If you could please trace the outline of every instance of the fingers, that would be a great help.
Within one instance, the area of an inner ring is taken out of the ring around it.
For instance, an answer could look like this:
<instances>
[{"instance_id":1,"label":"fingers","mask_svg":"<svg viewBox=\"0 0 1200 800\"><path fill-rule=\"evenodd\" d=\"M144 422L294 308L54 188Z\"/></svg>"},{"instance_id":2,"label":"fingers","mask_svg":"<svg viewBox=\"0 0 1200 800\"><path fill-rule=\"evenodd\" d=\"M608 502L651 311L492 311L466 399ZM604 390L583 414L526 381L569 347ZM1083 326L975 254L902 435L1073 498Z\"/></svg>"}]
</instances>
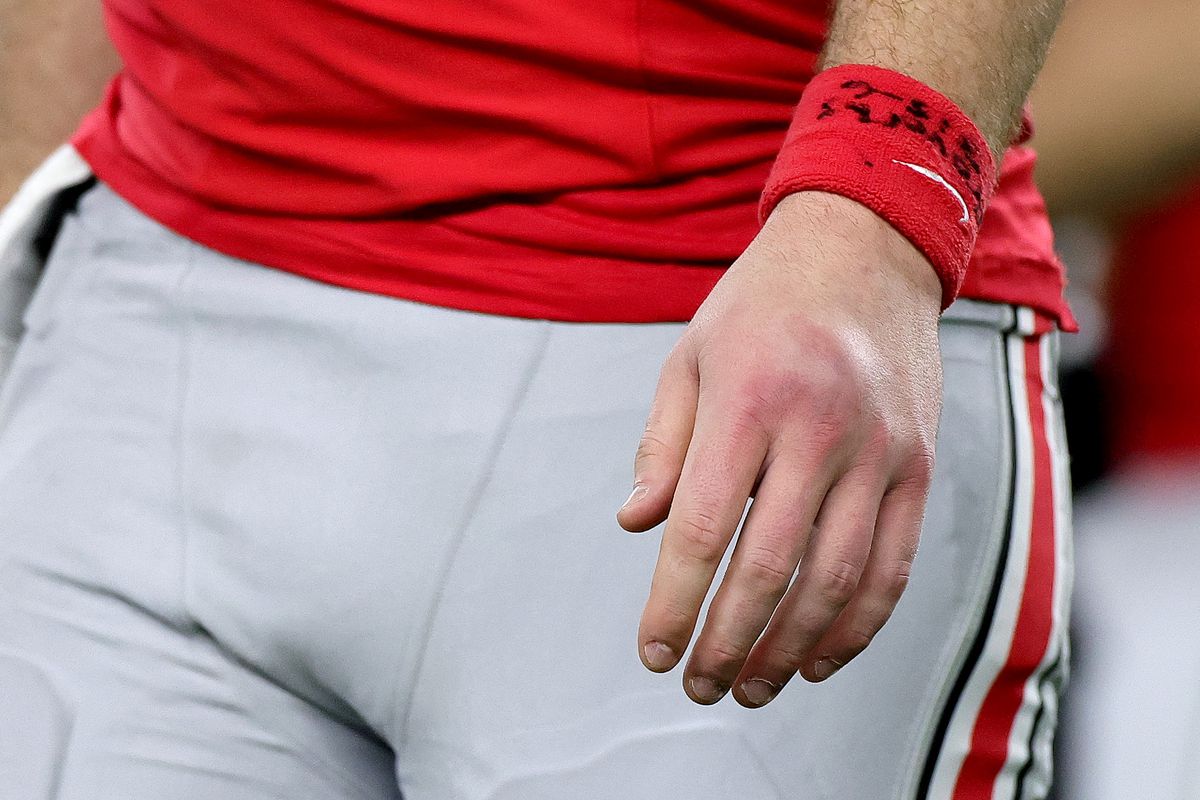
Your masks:
<instances>
[{"instance_id":1,"label":"fingers","mask_svg":"<svg viewBox=\"0 0 1200 800\"><path fill-rule=\"evenodd\" d=\"M681 474L675 500L669 514L639 632L640 653L644 664L653 671L666 671L674 667L691 638L703 602L724 553L741 518L751 490L758 477L766 451L766 434L759 427L739 422L727 415L728 404L714 401L700 403L694 436Z\"/></svg>"},{"instance_id":2,"label":"fingers","mask_svg":"<svg viewBox=\"0 0 1200 800\"><path fill-rule=\"evenodd\" d=\"M893 488L884 498L880 507L874 543L855 596L800 664L801 674L809 681L824 680L865 650L891 616L907 585L916 553L922 524L925 494L923 489L909 485Z\"/></svg>"},{"instance_id":3,"label":"fingers","mask_svg":"<svg viewBox=\"0 0 1200 800\"><path fill-rule=\"evenodd\" d=\"M756 708L769 702L799 669L813 648L860 590L860 584L872 547L880 501L886 484L885 476L873 468L861 468L843 476L826 496L795 580L736 679L735 697L741 704Z\"/></svg>"},{"instance_id":4,"label":"fingers","mask_svg":"<svg viewBox=\"0 0 1200 800\"><path fill-rule=\"evenodd\" d=\"M758 493L684 675L685 690L696 703L715 703L731 689L742 706L766 705L797 672L812 681L824 680L860 653L888 620L904 589L919 535L933 449L914 446L925 439L909 435L910 420L886 421L862 410L863 385L840 386L836 370L820 374L817 383L776 380L788 371L768 371L768 379L708 380L701 386L697 359L678 349L665 362L635 461L635 490L618 514L618 522L628 531L643 531L667 520L638 636L639 654L647 669L665 673L677 664L694 634L702 607L751 494ZM918 450L931 454L923 460L910 455Z\"/></svg>"},{"instance_id":5,"label":"fingers","mask_svg":"<svg viewBox=\"0 0 1200 800\"><path fill-rule=\"evenodd\" d=\"M781 458L774 461L766 471L737 541L728 569L707 613L706 621L684 675L684 687L693 700L703 703L715 702L732 686L745 661L793 579L815 517L826 491L827 481L813 478L810 472Z\"/></svg>"},{"instance_id":6,"label":"fingers","mask_svg":"<svg viewBox=\"0 0 1200 800\"><path fill-rule=\"evenodd\" d=\"M619 525L629 532L643 532L661 523L667 516L693 432L698 398L698 377L693 360L673 352L664 363L646 426L635 456L633 491L617 515Z\"/></svg>"}]
</instances>

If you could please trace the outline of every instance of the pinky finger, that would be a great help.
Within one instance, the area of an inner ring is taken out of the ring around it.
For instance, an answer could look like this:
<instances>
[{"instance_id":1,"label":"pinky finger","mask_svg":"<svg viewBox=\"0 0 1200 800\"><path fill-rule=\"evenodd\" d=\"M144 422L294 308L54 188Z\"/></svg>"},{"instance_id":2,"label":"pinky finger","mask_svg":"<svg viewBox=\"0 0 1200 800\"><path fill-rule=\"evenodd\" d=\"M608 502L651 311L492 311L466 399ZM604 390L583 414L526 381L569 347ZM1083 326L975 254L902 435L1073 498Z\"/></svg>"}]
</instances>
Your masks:
<instances>
[{"instance_id":1,"label":"pinky finger","mask_svg":"<svg viewBox=\"0 0 1200 800\"><path fill-rule=\"evenodd\" d=\"M889 491L881 501L873 544L856 593L813 649L800 670L804 678L813 682L825 680L864 651L891 616L907 585L919 541L926 495L903 485Z\"/></svg>"}]
</instances>

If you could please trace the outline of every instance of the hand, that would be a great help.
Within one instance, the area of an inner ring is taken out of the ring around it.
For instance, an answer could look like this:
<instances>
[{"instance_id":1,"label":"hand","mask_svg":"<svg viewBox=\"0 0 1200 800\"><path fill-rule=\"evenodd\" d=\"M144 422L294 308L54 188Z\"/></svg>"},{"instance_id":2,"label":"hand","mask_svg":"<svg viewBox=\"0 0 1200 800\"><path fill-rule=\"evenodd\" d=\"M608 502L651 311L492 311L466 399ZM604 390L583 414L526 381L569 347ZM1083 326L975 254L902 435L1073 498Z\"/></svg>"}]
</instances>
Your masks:
<instances>
[{"instance_id":1,"label":"hand","mask_svg":"<svg viewBox=\"0 0 1200 800\"><path fill-rule=\"evenodd\" d=\"M808 681L822 681L862 651L889 618L905 587L916 551L931 474L942 387L937 331L941 286L931 266L909 242L867 208L840 196L805 191L784 197L744 254L727 270L664 363L646 429L635 458L635 491L617 516L622 528L639 533L667 520L639 635L639 651L646 667L659 673L673 669L693 635L702 604L750 497L754 500L683 676L685 690L696 703L715 703L732 687L737 702L753 708L769 702L798 670Z\"/></svg>"}]
</instances>

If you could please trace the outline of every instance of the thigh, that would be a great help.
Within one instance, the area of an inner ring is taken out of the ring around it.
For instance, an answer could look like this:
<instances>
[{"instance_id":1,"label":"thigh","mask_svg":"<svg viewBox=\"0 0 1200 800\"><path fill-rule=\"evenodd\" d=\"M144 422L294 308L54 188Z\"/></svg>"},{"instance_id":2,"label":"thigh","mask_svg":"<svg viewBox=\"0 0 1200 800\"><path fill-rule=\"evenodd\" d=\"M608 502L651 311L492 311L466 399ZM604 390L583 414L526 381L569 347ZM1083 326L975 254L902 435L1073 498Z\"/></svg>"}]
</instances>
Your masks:
<instances>
[{"instance_id":1,"label":"thigh","mask_svg":"<svg viewBox=\"0 0 1200 800\"><path fill-rule=\"evenodd\" d=\"M90 191L76 213L69 214L25 319L25 332L0 399L0 699L0 798L86 800L153 797L175 800L206 798L395 798L390 751L377 740L343 724L234 659L192 618L183 600L185 538L181 529L177 437L183 354L175 291L189 269L191 246L143 219L131 228L113 228Z\"/></svg>"},{"instance_id":2,"label":"thigh","mask_svg":"<svg viewBox=\"0 0 1200 800\"><path fill-rule=\"evenodd\" d=\"M1062 562L1061 519L1043 519L1054 481L1044 471L1034 484L1036 452L1061 464L1045 447L1054 414L1030 423L1030 400L1043 411L1055 405L1036 363L1043 337L1004 331L1014 322L1011 309L996 307L942 326L947 391L937 473L922 546L908 594L872 648L823 686L794 684L768 708L750 711L727 701L712 707L694 706L673 677L645 673L636 656L636 629L657 552L657 535L628 536L612 518L628 491L633 456L661 362L681 330L679 326L556 326L445 577L402 724L395 733L400 780L409 798L712 797L892 798L977 796L965 781L1030 776L1021 748L1053 719L1044 710L1061 643L1057 600L1021 611L1024 596L1062 588L1044 570ZM1037 538L1031 514L1035 494L1039 499Z\"/></svg>"},{"instance_id":3,"label":"thigh","mask_svg":"<svg viewBox=\"0 0 1200 800\"><path fill-rule=\"evenodd\" d=\"M15 568L13 550L4 548L4 595L0 600L0 694L5 712L0 717L0 798L7 800L179 800L296 798L300 800L394 800L400 796L392 776L392 752L372 737L351 729L233 659L201 631L182 629L119 596L115 587L78 584L79 576Z\"/></svg>"}]
</instances>

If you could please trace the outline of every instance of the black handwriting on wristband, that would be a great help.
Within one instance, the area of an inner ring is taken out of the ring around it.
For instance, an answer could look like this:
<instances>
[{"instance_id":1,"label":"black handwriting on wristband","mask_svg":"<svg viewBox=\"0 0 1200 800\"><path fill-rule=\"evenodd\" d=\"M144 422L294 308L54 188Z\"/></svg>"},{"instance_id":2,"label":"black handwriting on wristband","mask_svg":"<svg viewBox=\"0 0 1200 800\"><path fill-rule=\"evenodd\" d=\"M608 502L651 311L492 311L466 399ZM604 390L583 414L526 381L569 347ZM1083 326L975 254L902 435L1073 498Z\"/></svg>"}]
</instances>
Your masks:
<instances>
[{"instance_id":1,"label":"black handwriting on wristband","mask_svg":"<svg viewBox=\"0 0 1200 800\"><path fill-rule=\"evenodd\" d=\"M984 184L983 167L978 146L967 136L955 133L953 123L947 118L935 114L926 102L915 98L908 98L873 86L867 81L857 79L843 82L840 86L841 92L823 101L816 116L816 120L826 120L844 114L861 124L906 130L925 139L946 159L965 184L973 201L975 221L981 218L984 206Z\"/></svg>"}]
</instances>

